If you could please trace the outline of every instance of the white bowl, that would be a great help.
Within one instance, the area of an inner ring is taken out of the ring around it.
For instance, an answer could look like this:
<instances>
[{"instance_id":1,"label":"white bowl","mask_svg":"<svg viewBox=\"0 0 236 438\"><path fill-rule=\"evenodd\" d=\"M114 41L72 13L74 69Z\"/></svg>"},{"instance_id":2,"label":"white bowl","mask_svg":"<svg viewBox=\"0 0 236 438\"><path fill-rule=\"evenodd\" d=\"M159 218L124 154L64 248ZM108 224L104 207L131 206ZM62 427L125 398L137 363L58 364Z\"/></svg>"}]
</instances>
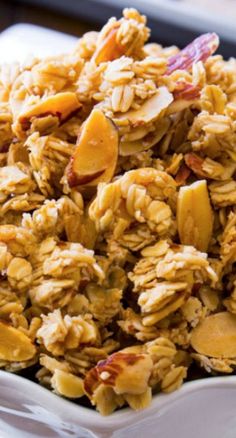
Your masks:
<instances>
[{"instance_id":1,"label":"white bowl","mask_svg":"<svg viewBox=\"0 0 236 438\"><path fill-rule=\"evenodd\" d=\"M186 383L177 391L168 395L156 395L150 407L144 411L134 412L127 408L116 412L108 417L102 417L96 412L88 408L82 407L57 396L39 385L21 377L0 370L0 438L37 438L41 437L46 438L160 438L236 438L236 417L235 413L236 399L236 376L209 378Z\"/></svg>"}]
</instances>

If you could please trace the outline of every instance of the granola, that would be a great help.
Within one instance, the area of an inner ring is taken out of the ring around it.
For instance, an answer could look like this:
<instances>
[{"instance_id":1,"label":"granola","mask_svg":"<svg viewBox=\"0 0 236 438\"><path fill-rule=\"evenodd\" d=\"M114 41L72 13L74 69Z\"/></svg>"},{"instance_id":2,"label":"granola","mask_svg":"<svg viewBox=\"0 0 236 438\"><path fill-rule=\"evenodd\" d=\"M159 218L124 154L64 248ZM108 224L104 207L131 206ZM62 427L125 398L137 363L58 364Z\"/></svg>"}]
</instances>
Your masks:
<instances>
[{"instance_id":1,"label":"granola","mask_svg":"<svg viewBox=\"0 0 236 438\"><path fill-rule=\"evenodd\" d=\"M111 18L100 32L89 32L80 39L73 53L44 59L32 59L22 65L14 64L0 66L0 367L13 373L37 365L36 380L59 395L74 400L87 398L101 414L106 415L125 405L137 410L147 407L151 402L152 394L177 390L187 378L191 379L193 366L211 375L233 373L236 367L236 277L234 264L236 253L236 59L225 60L215 53L219 43L217 35L212 33L201 35L181 51L175 46L165 48L155 43L147 44L150 33L145 17L134 9L126 8L121 19Z\"/></svg>"}]
</instances>

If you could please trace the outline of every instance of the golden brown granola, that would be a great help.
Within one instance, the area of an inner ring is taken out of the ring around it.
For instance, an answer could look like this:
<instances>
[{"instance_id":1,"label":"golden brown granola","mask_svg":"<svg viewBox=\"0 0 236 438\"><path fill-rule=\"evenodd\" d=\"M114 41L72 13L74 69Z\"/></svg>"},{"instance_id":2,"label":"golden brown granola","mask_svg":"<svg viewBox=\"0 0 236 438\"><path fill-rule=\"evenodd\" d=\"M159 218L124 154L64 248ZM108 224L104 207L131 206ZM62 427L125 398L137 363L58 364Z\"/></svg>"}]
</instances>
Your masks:
<instances>
[{"instance_id":1,"label":"golden brown granola","mask_svg":"<svg viewBox=\"0 0 236 438\"><path fill-rule=\"evenodd\" d=\"M234 263L236 254L236 59L225 60L219 55L214 55L219 42L216 34L201 35L181 51L175 46L165 48L155 43L147 44L150 31L146 24L146 17L131 8L126 8L121 19L111 18L99 33L90 31L80 39L73 53L44 59L32 59L22 65L14 64L0 66L0 367L13 373L37 364L37 380L61 396L76 399L86 396L101 414L105 415L126 404L136 410L150 405L152 394L177 390L196 365L211 374L232 373L236 366L236 276Z\"/></svg>"}]
</instances>

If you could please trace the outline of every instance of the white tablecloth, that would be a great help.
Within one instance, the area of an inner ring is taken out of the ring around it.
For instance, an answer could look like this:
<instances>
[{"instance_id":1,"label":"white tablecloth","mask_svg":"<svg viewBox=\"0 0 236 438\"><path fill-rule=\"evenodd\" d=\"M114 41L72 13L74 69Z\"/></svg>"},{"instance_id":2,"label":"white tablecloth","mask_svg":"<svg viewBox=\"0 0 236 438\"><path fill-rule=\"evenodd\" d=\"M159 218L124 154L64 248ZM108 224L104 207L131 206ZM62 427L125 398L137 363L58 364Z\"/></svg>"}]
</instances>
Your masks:
<instances>
[{"instance_id":1,"label":"white tablecloth","mask_svg":"<svg viewBox=\"0 0 236 438\"><path fill-rule=\"evenodd\" d=\"M29 24L16 24L3 31L0 35L0 63L16 61L23 62L28 56L45 57L68 52L75 47L77 40L75 37L59 32L45 28Z\"/></svg>"}]
</instances>

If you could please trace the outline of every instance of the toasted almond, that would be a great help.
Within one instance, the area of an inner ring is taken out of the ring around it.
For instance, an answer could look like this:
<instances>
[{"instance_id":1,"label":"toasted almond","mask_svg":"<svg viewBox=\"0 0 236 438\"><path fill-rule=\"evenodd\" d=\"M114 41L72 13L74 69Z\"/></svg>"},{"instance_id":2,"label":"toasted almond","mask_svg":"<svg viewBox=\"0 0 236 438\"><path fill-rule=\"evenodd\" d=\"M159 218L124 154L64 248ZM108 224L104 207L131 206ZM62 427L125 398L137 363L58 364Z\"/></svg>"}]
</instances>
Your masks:
<instances>
[{"instance_id":1,"label":"toasted almond","mask_svg":"<svg viewBox=\"0 0 236 438\"><path fill-rule=\"evenodd\" d=\"M151 388L147 388L147 389L144 393L139 395L135 394L136 395L131 394L127 394L125 395L125 399L130 407L135 410L145 409L147 407L151 404L152 398L152 392Z\"/></svg>"},{"instance_id":2,"label":"toasted almond","mask_svg":"<svg viewBox=\"0 0 236 438\"><path fill-rule=\"evenodd\" d=\"M115 27L112 28L106 36L101 42L93 55L92 60L94 60L96 64L100 64L101 62L105 62L114 60L122 56L125 52L125 47L118 43L117 40L117 36L120 25L120 24L121 23L117 22Z\"/></svg>"},{"instance_id":3,"label":"toasted almond","mask_svg":"<svg viewBox=\"0 0 236 438\"><path fill-rule=\"evenodd\" d=\"M83 380L81 378L74 375L68 372L64 371L60 369L56 369L53 375L51 382L54 389L61 395L70 398L79 398L83 396L84 394L83 384Z\"/></svg>"},{"instance_id":4,"label":"toasted almond","mask_svg":"<svg viewBox=\"0 0 236 438\"><path fill-rule=\"evenodd\" d=\"M41 100L37 103L27 108L23 108L18 116L18 120L21 125L23 130L27 130L29 128L30 120L34 117L42 116L47 115L54 115L58 117L62 121L66 119L78 109L79 109L81 105L77 97L76 93L72 92L63 92L46 98Z\"/></svg>"},{"instance_id":5,"label":"toasted almond","mask_svg":"<svg viewBox=\"0 0 236 438\"><path fill-rule=\"evenodd\" d=\"M186 181L190 175L191 171L190 170L185 164L186 163L182 163L177 173L176 172L175 180L178 185L182 185L187 182Z\"/></svg>"},{"instance_id":6,"label":"toasted almond","mask_svg":"<svg viewBox=\"0 0 236 438\"><path fill-rule=\"evenodd\" d=\"M6 360L12 362L17 362L26 361L32 359L36 352L36 347L32 343L30 339L24 333L17 329L9 325L4 322L0 322L0 360Z\"/></svg>"},{"instance_id":7,"label":"toasted almond","mask_svg":"<svg viewBox=\"0 0 236 438\"><path fill-rule=\"evenodd\" d=\"M201 61L205 62L217 49L219 44L219 38L217 34L213 33L206 33L201 35L195 39L183 49L176 54L172 56L168 59L168 63L167 74L168 75L177 70L191 70L194 63Z\"/></svg>"},{"instance_id":8,"label":"toasted almond","mask_svg":"<svg viewBox=\"0 0 236 438\"><path fill-rule=\"evenodd\" d=\"M154 132L150 132L143 138L139 140L131 141L121 141L119 148L119 154L122 156L127 156L132 155L136 153L144 151L149 149L155 145L161 140L168 130L170 123L169 119L166 118L162 118L158 124L158 129Z\"/></svg>"},{"instance_id":9,"label":"toasted almond","mask_svg":"<svg viewBox=\"0 0 236 438\"><path fill-rule=\"evenodd\" d=\"M98 363L96 367L92 368L87 374L85 378L84 385L86 393L91 396L98 385L103 383L114 388L115 394L122 394L126 393L133 394L141 394L146 391L153 364L149 355L145 354L136 354L125 350L122 352L114 353L105 360Z\"/></svg>"},{"instance_id":10,"label":"toasted almond","mask_svg":"<svg viewBox=\"0 0 236 438\"><path fill-rule=\"evenodd\" d=\"M201 354L212 357L219 358L231 358L236 357L236 315L232 314L228 312L221 312L216 314L208 316L203 321L199 323L197 327L193 329L191 337L191 344L195 351Z\"/></svg>"},{"instance_id":11,"label":"toasted almond","mask_svg":"<svg viewBox=\"0 0 236 438\"><path fill-rule=\"evenodd\" d=\"M164 115L165 111L173 101L173 96L164 85L157 90L157 93L147 100L144 103L138 110L131 110L117 117L120 121L127 120L133 125L137 126L140 125L152 122L153 121Z\"/></svg>"},{"instance_id":12,"label":"toasted almond","mask_svg":"<svg viewBox=\"0 0 236 438\"><path fill-rule=\"evenodd\" d=\"M185 162L189 169L191 169L197 176L201 177L206 178L206 172L204 172L203 166L204 160L196 154L191 152L191 153L186 154L184 158L185 160Z\"/></svg>"},{"instance_id":13,"label":"toasted almond","mask_svg":"<svg viewBox=\"0 0 236 438\"><path fill-rule=\"evenodd\" d=\"M99 109L94 109L84 124L79 135L76 149L67 168L66 173L70 187L82 185L91 186L96 186L100 182L109 182L112 178L114 174L118 155L118 133L116 128L112 121Z\"/></svg>"},{"instance_id":14,"label":"toasted almond","mask_svg":"<svg viewBox=\"0 0 236 438\"><path fill-rule=\"evenodd\" d=\"M197 181L190 185L181 187L178 195L177 208L177 223L180 240L182 244L191 245L195 246L199 251L207 251L208 246L211 238L213 226L213 215L208 193L207 185L205 180Z\"/></svg>"}]
</instances>

